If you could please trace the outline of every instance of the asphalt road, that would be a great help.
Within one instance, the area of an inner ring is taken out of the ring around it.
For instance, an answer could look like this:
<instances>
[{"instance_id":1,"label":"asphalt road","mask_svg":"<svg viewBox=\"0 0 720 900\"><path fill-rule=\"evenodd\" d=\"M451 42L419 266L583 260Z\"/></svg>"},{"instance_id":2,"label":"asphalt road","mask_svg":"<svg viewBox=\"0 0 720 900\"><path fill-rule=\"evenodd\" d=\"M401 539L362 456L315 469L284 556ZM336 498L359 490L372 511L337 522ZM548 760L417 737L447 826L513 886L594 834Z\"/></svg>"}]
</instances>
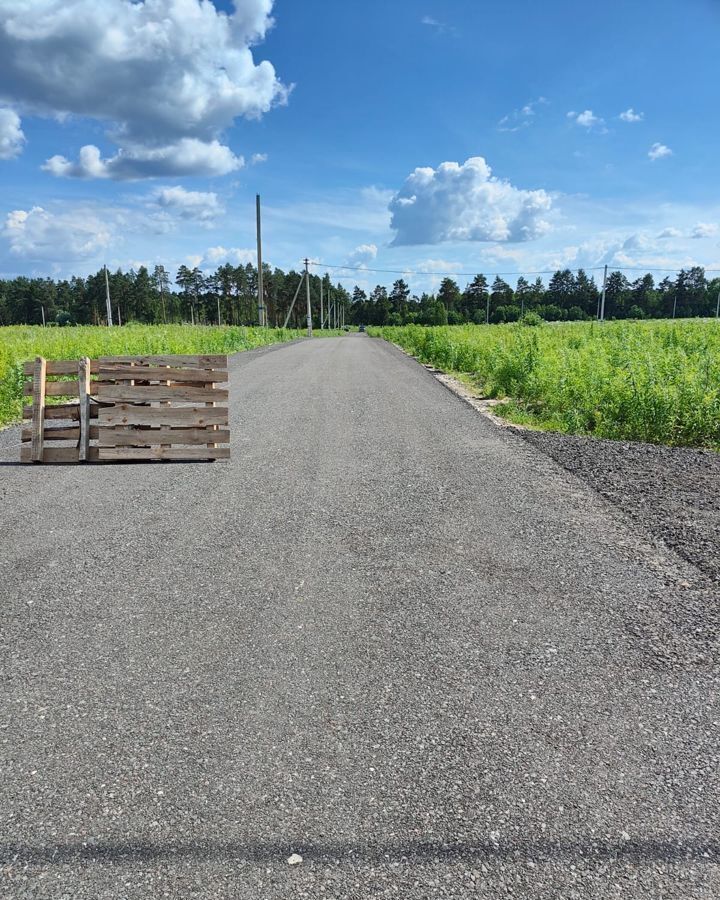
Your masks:
<instances>
[{"instance_id":1,"label":"asphalt road","mask_svg":"<svg viewBox=\"0 0 720 900\"><path fill-rule=\"evenodd\" d=\"M0 712L0 897L27 898L400 898L715 898L719 897L720 754L717 668L694 653L693 622L683 617L682 596L700 573L622 519L621 514L521 438L491 424L391 346L358 334L242 354L232 361L232 459L229 463L19 467L16 428L0 436L2 706Z\"/></svg>"}]
</instances>

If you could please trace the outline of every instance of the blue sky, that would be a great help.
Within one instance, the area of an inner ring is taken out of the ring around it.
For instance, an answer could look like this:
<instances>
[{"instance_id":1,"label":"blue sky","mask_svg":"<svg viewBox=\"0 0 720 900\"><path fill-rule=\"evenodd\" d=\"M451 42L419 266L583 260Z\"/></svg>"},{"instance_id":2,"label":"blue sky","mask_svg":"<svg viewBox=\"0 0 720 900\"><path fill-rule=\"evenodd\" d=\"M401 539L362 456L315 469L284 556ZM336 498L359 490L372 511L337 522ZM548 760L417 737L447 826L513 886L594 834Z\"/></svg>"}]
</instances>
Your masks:
<instances>
[{"instance_id":1,"label":"blue sky","mask_svg":"<svg viewBox=\"0 0 720 900\"><path fill-rule=\"evenodd\" d=\"M265 260L284 268L297 267L302 257L360 270L334 272L347 286L392 282L396 276L369 270L428 273L408 276L415 291L435 288L441 273L526 273L578 266L660 270L696 264L720 270L720 202L718 198L717 39L720 32L720 3L703 0L589 4L495 0L347 0L343 2L264 0L0 0L0 274L70 275L112 266L196 264L209 271L226 261L254 261L254 195L263 195Z\"/></svg>"}]
</instances>

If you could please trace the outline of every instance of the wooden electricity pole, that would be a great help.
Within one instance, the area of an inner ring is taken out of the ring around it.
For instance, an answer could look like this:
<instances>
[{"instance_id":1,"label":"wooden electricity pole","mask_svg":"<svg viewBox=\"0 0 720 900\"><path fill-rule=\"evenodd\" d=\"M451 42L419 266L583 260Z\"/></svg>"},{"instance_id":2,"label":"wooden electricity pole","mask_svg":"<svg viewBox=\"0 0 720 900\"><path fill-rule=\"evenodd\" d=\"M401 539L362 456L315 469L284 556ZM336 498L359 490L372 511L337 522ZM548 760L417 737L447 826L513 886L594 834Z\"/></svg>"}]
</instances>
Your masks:
<instances>
[{"instance_id":1,"label":"wooden electricity pole","mask_svg":"<svg viewBox=\"0 0 720 900\"><path fill-rule=\"evenodd\" d=\"M109 281L108 274L107 265L105 265L105 275L106 297L106 305L107 325L112 327L113 323L112 312L110 296Z\"/></svg>"},{"instance_id":2,"label":"wooden electricity pole","mask_svg":"<svg viewBox=\"0 0 720 900\"><path fill-rule=\"evenodd\" d=\"M258 296L258 312L259 324L262 328L266 324L266 320L264 302L263 279L262 256L261 216L261 199L259 193L256 197L256 217L257 239L257 274Z\"/></svg>"}]
</instances>

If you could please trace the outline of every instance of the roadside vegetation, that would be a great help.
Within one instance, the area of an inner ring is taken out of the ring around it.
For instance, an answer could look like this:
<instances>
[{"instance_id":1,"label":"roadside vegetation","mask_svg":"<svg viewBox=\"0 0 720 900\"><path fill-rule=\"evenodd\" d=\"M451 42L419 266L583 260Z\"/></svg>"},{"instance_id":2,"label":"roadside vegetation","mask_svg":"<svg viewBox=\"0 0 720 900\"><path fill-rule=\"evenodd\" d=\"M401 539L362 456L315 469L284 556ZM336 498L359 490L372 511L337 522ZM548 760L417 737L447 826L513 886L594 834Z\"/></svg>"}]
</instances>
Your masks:
<instances>
[{"instance_id":1,"label":"roadside vegetation","mask_svg":"<svg viewBox=\"0 0 720 900\"><path fill-rule=\"evenodd\" d=\"M51 359L75 359L84 356L160 354L198 354L231 353L298 338L305 333L289 329L266 329L254 327L195 327L184 325L150 326L145 325L131 325L113 328L90 326L47 328L35 326L13 326L0 328L0 425L19 420L22 410L22 364L38 355Z\"/></svg>"},{"instance_id":2,"label":"roadside vegetation","mask_svg":"<svg viewBox=\"0 0 720 900\"><path fill-rule=\"evenodd\" d=\"M469 378L485 397L506 399L497 411L511 421L568 433L720 450L720 325L714 320L553 324L529 327L521 323L496 326L473 325L438 327L415 326L371 328L370 333L397 344L423 362Z\"/></svg>"}]
</instances>

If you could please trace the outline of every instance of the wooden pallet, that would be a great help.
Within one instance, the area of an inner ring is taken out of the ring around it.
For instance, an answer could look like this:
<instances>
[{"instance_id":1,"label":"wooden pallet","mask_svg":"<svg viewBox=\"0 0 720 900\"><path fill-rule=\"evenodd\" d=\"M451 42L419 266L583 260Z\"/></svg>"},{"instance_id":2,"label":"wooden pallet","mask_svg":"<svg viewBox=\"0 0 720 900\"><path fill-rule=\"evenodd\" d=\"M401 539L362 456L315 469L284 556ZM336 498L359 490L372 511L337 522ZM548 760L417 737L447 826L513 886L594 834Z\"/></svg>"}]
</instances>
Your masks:
<instances>
[{"instance_id":1,"label":"wooden pallet","mask_svg":"<svg viewBox=\"0 0 720 900\"><path fill-rule=\"evenodd\" d=\"M25 382L24 396L32 401L24 410L21 457L26 462L62 462L156 460L209 460L229 458L229 433L228 390L217 387L228 382L227 355L197 356L151 355L130 357L103 357L97 360L47 361L41 357L25 365L23 374L31 380ZM64 402L48 404L46 398L61 398Z\"/></svg>"}]
</instances>

